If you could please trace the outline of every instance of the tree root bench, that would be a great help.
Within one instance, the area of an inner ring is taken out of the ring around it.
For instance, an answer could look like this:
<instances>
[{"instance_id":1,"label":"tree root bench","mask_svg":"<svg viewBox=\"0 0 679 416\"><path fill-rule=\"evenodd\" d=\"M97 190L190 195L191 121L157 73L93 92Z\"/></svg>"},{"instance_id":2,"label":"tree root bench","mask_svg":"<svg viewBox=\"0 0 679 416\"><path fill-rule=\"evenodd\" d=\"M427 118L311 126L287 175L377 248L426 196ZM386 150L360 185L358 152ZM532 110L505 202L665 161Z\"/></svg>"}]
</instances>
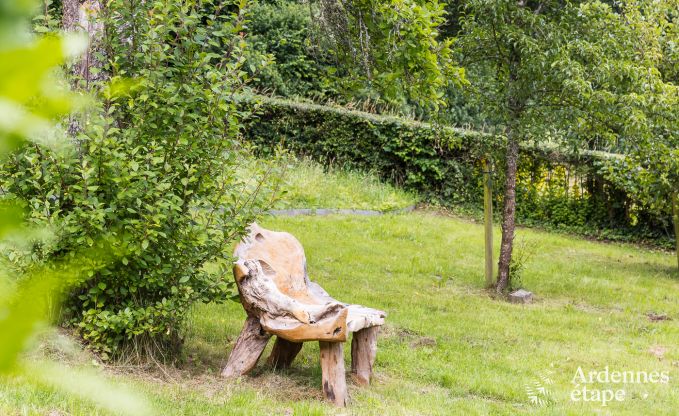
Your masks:
<instances>
[{"instance_id":1,"label":"tree root bench","mask_svg":"<svg viewBox=\"0 0 679 416\"><path fill-rule=\"evenodd\" d=\"M222 372L222 376L227 378L238 377L247 373L255 366L271 336L276 335L276 340L268 362L275 368L288 368L306 341L318 341L320 346L320 360L322 372L322 387L324 398L338 406L345 406L347 401L343 346L349 333L353 333L351 348L352 365L351 370L354 380L361 385L369 384L377 349L377 334L386 316L385 312L358 305L345 304L334 299L319 285L311 281L307 275L305 254L301 243L289 233L270 231L252 223L248 234L236 247L234 254L237 259L234 268L234 276L247 317L243 328Z\"/></svg>"}]
</instances>

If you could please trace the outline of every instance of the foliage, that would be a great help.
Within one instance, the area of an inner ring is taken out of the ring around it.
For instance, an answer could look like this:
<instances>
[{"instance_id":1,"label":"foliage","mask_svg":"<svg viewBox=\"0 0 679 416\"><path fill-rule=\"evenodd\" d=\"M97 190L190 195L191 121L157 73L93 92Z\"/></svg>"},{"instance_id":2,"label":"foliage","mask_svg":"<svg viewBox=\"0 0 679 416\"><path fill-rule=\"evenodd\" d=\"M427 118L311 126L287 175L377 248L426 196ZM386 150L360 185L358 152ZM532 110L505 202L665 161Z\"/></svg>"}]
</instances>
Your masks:
<instances>
[{"instance_id":1,"label":"foliage","mask_svg":"<svg viewBox=\"0 0 679 416\"><path fill-rule=\"evenodd\" d=\"M257 145L262 152L269 153L280 144L298 154L311 157L317 160L378 172L380 176L397 184L429 194L437 194L454 202L459 202L472 195L466 195L466 189L455 190L455 186L449 186L451 178L458 178L461 182L473 176L474 166L467 166L457 161L462 158L474 158L464 149L471 149L470 143L476 141L490 146L494 139L477 132L429 125L395 117L386 117L325 106L301 104L277 99L262 99L261 105L255 104L246 98L241 102L244 108L257 108L257 116L245 121L245 137Z\"/></svg>"},{"instance_id":2,"label":"foliage","mask_svg":"<svg viewBox=\"0 0 679 416\"><path fill-rule=\"evenodd\" d=\"M194 302L225 301L235 294L228 271L230 244L267 204L268 191L257 178L268 174L255 166L247 181L235 177L235 168L241 161L238 111L224 99L242 87L245 80L242 31L245 11L237 7L232 11L210 2L187 2L179 1L129 4L121 1L109 2L98 17L105 26L102 55L105 66L97 69L110 77L110 83L96 87L97 99L94 108L81 114L78 121L82 128L74 139L76 147L59 152L42 146L24 146L3 169L3 187L12 195L27 200L31 222L37 226L54 226L59 234L49 245L36 247L28 254L39 259L58 259L81 248L93 246L100 238L111 242L113 248L127 253L99 270L92 270L93 277L70 295L63 312L66 319L103 358L121 353L121 347L132 347L146 353L171 354L180 345L182 324L186 312ZM202 266L210 260L221 265L216 273L207 272Z\"/></svg>"},{"instance_id":3,"label":"foliage","mask_svg":"<svg viewBox=\"0 0 679 416\"><path fill-rule=\"evenodd\" d=\"M345 2L334 0L320 0L318 40L319 44L327 47L332 55L336 57L341 74L341 80L349 91L363 90L376 92L378 97L365 97L384 101L398 108L406 108L413 105L423 109L438 109L443 103L444 90L450 84L461 85L465 82L464 71L456 65L451 46L452 40L439 38L439 29L445 22L445 8L436 0L393 0L389 1L355 0Z\"/></svg>"},{"instance_id":4,"label":"foliage","mask_svg":"<svg viewBox=\"0 0 679 416\"><path fill-rule=\"evenodd\" d=\"M335 71L326 53L312 45L310 5L294 1L276 1L271 3L260 2L252 6L247 26L248 34L246 40L248 47L248 69L253 77L252 87L273 94L286 97L297 96L313 97L321 100L338 95L333 75ZM274 62L269 62L265 59L257 58L272 55Z\"/></svg>"},{"instance_id":5,"label":"foliage","mask_svg":"<svg viewBox=\"0 0 679 416\"><path fill-rule=\"evenodd\" d=\"M445 205L482 206L482 178L479 160L481 155L491 155L496 162L494 184L503 184L503 153L500 139L474 131L437 126L396 117L387 117L332 107L263 98L256 104L244 96L240 106L244 108L257 108L257 116L245 120L245 135L264 155L273 152L280 145L298 154L326 163L373 171L391 182L419 192L430 201L439 201ZM524 145L522 150L517 189L518 219L526 225L546 226L600 238L628 240L650 239L661 245L671 244L666 237L671 234L669 207L657 209L642 199L636 198L632 188L612 178L608 172L619 162L617 157L598 152L570 153L543 146ZM496 205L502 204L502 194L495 192Z\"/></svg>"},{"instance_id":6,"label":"foliage","mask_svg":"<svg viewBox=\"0 0 679 416\"><path fill-rule=\"evenodd\" d=\"M34 5L29 2L3 4L0 10L0 161L5 161L9 156L9 152L23 145L32 146L34 142L44 141L47 135L53 134L52 120L70 110L72 106L71 97L66 90L48 82L57 83L58 79L54 75L54 67L81 49L82 40L56 38L31 38L28 34L27 22ZM47 297L82 275L76 270L70 270L72 265L61 265L62 274L52 273L48 270L33 270L31 274L18 275L4 263L0 261L0 286L4 292L0 300L0 332L6 337L0 345L0 375L15 369L19 356L34 332L36 323L46 321L48 313ZM0 188L0 237L5 245L10 237L17 243L25 243L31 239L30 231L23 226L22 200L6 196L5 188Z\"/></svg>"},{"instance_id":7,"label":"foliage","mask_svg":"<svg viewBox=\"0 0 679 416\"><path fill-rule=\"evenodd\" d=\"M575 150L591 148L628 149L632 143L652 138L657 132L657 121L666 118L673 101L665 92L675 90L666 84L657 68L658 60L657 33L642 19L635 19L639 6L635 1L617 2L613 5L599 1L563 2L557 1L545 2L469 0L464 3L456 46L466 68L474 96L498 131L507 137L505 193L502 234L497 290L503 292L507 283L512 250L516 207L515 193L519 143L551 142Z\"/></svg>"},{"instance_id":8,"label":"foliage","mask_svg":"<svg viewBox=\"0 0 679 416\"><path fill-rule=\"evenodd\" d=\"M677 45L679 44L679 17L676 12L679 7L679 1L669 0L655 2L639 0L628 4L625 13L628 22L649 47L646 53L655 66L649 78L647 89L643 95L632 97L644 111L634 119L638 123L643 123L644 127L639 133L626 137L626 157L618 159L615 164L608 167L608 175L610 180L624 187L637 199L642 201L656 212L671 210L674 201L674 218L677 258L679 262L679 120L676 109L679 108L679 75L676 71L679 60Z\"/></svg>"},{"instance_id":9,"label":"foliage","mask_svg":"<svg viewBox=\"0 0 679 416\"><path fill-rule=\"evenodd\" d=\"M301 97L318 102L335 102L370 107L369 111L382 112L397 111L402 114L415 114L424 119L434 117L458 125L481 121L477 116L479 110L469 105L463 97L463 74L443 58L450 46L439 44L443 54L432 48L440 37L439 31L447 24L448 17L439 4L434 2L389 3L281 0L260 1L253 6L250 20L247 24L249 52L248 70L254 78L252 84L259 92L288 98ZM418 104L414 96L423 92L432 95L425 100L451 104L436 114L433 106ZM412 74L431 78L417 80ZM384 43L385 36L389 39L390 45ZM435 40L431 45L427 36Z\"/></svg>"},{"instance_id":10,"label":"foliage","mask_svg":"<svg viewBox=\"0 0 679 416\"><path fill-rule=\"evenodd\" d=\"M114 254L102 243L95 247L70 252L58 261L32 267L21 273L0 259L0 335L0 373L2 384L11 383L22 377L28 378L28 385L45 387L53 391L77 392L78 396L94 404L96 408L109 410L125 415L152 415L152 409L134 393L117 388L101 378L76 372L58 363L41 360L28 363L22 355L32 344L34 335L51 322L50 313L67 288L88 278L92 272L102 268ZM9 151L21 146L49 146L66 145L53 122L74 107L75 101L56 72L56 66L82 52L85 39L58 35L47 37L31 36L28 32L28 20L34 9L33 1L3 2L0 9L0 162L5 162ZM0 187L0 248L5 255L10 247L42 244L46 240L43 234L25 224L21 208L26 202L6 194L4 187ZM26 411L25 402L21 412Z\"/></svg>"}]
</instances>

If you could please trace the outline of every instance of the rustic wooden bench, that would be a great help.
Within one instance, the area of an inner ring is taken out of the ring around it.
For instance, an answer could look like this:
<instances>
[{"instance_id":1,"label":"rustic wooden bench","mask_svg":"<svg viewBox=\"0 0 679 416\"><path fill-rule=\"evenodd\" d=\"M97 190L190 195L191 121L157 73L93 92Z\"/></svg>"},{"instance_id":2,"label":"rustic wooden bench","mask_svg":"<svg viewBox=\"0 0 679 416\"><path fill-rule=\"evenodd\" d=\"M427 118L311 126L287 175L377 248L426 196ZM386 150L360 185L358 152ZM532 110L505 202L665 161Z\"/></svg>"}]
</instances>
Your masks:
<instances>
[{"instance_id":1,"label":"rustic wooden bench","mask_svg":"<svg viewBox=\"0 0 679 416\"><path fill-rule=\"evenodd\" d=\"M351 370L353 378L360 384L369 384L377 348L377 334L386 316L385 312L357 305L346 304L333 299L321 286L309 280L306 269L306 260L303 248L299 241L289 233L269 231L253 223L246 238L236 247L234 255L238 259L234 267L234 276L240 295L241 302L247 314L246 322L222 372L222 377L236 377L246 374L254 367L272 335L277 337L268 361L274 368L285 368L290 366L305 341L319 341L322 373L322 386L324 397L338 406L345 406L347 399L343 347L349 333L353 333L351 349L352 363Z\"/></svg>"}]
</instances>

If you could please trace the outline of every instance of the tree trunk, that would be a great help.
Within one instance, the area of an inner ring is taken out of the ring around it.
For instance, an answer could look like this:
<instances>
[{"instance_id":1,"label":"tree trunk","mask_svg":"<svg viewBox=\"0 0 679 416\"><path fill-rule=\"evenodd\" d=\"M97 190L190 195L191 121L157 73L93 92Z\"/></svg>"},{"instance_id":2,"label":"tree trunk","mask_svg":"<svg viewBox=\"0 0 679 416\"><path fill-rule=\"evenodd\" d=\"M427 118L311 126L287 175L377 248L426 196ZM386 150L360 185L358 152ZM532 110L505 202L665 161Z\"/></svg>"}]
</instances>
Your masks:
<instances>
[{"instance_id":1,"label":"tree trunk","mask_svg":"<svg viewBox=\"0 0 679 416\"><path fill-rule=\"evenodd\" d=\"M75 31L79 23L80 7L80 0L63 0L62 4L63 8L62 19L62 26L65 31Z\"/></svg>"},{"instance_id":2,"label":"tree trunk","mask_svg":"<svg viewBox=\"0 0 679 416\"><path fill-rule=\"evenodd\" d=\"M102 8L99 0L63 0L62 27L65 32L79 32L87 35L88 39L87 49L83 55L68 65L71 85L74 90L90 90L92 81L106 79L102 70L103 62L95 58L95 51L102 50L102 43L104 27L100 14ZM75 138L82 129L81 122L76 114L70 114L68 125L68 135ZM96 67L98 71L91 71Z\"/></svg>"},{"instance_id":3,"label":"tree trunk","mask_svg":"<svg viewBox=\"0 0 679 416\"><path fill-rule=\"evenodd\" d=\"M504 293L509 283L510 274L509 276L515 229L516 197L516 179L518 160L519 147L518 142L514 136L513 130L509 132L506 156L506 177L503 214L502 227L502 235L498 267L498 275L496 289L497 293Z\"/></svg>"},{"instance_id":4,"label":"tree trunk","mask_svg":"<svg viewBox=\"0 0 679 416\"><path fill-rule=\"evenodd\" d=\"M101 46L104 29L100 14L102 10L102 6L99 0L63 0L62 26L65 32L80 32L86 34L88 38L88 47L84 55L70 66L70 70L74 76L74 88L79 86L85 89L89 89L91 81L100 80L104 78L99 70L96 76L91 69L97 67L100 71L103 63L95 58L95 52L102 49ZM78 85L78 81L83 81L85 85Z\"/></svg>"},{"instance_id":5,"label":"tree trunk","mask_svg":"<svg viewBox=\"0 0 679 416\"><path fill-rule=\"evenodd\" d=\"M675 242L676 246L675 246L677 257L677 265L679 271L679 191L673 195L673 217L675 237Z\"/></svg>"}]
</instances>

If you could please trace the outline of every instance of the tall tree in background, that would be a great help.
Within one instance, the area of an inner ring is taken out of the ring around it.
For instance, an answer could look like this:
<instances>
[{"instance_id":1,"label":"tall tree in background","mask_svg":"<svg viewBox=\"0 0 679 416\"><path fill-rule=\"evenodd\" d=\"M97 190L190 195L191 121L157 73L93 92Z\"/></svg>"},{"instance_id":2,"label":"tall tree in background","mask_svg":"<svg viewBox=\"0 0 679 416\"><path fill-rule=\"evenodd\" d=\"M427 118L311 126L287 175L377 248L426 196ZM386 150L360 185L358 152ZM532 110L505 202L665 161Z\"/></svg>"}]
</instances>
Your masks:
<instances>
[{"instance_id":1,"label":"tall tree in background","mask_svg":"<svg viewBox=\"0 0 679 416\"><path fill-rule=\"evenodd\" d=\"M71 71L75 78L75 82L82 81L83 87L88 88L91 81L101 80L101 75L102 57L97 58L97 47L100 49L104 28L103 22L100 16L102 10L102 6L99 0L64 0L62 4L63 9L62 14L62 27L65 32L80 32L87 35L88 43L88 47L83 56L71 65Z\"/></svg>"},{"instance_id":2,"label":"tall tree in background","mask_svg":"<svg viewBox=\"0 0 679 416\"><path fill-rule=\"evenodd\" d=\"M356 84L355 88L370 88L378 92L383 100L402 108L410 104L434 110L444 103L444 91L449 84L464 85L464 70L458 66L451 47L453 39L441 39L440 32L445 22L446 10L438 0L391 0L387 1L365 0L342 1L338 0L318 0L320 5L318 42L327 45L332 54L336 57L339 68L347 73L346 79Z\"/></svg>"},{"instance_id":3,"label":"tall tree in background","mask_svg":"<svg viewBox=\"0 0 679 416\"><path fill-rule=\"evenodd\" d=\"M347 62L370 84L387 96L405 95L410 100L446 104L442 89L450 82L459 85L469 81L473 105L481 108L485 119L505 141L504 158L505 174L502 234L496 289L500 294L508 288L515 232L517 174L521 145L540 142L563 146L576 151L587 148L595 137L598 145L630 153L665 142L668 150L673 148L670 142L657 141L658 137L677 137L668 131L667 119L672 113L674 86L657 67L674 68L665 57L676 53L673 42L665 42L665 52L660 40L676 29L670 22L676 13L675 0L649 2L634 0L618 2L546 0L471 0L447 3L447 11L436 1L415 0L386 2L321 0L321 23L334 47L340 63ZM665 16L664 24L658 19L650 19L652 13Z\"/></svg>"},{"instance_id":4,"label":"tall tree in background","mask_svg":"<svg viewBox=\"0 0 679 416\"><path fill-rule=\"evenodd\" d=\"M456 45L471 84L471 92L489 118L497 121L498 133L506 138L504 206L502 224L502 235L496 289L500 294L508 288L515 230L516 196L516 177L521 145L532 142L547 142L567 145L574 149L584 148L583 142L594 135L610 142L652 137L654 125L651 121L654 106L667 87L656 69L660 59L656 40L646 31L630 23L630 17L639 6L636 2L616 3L615 8L598 1L573 2L565 1L489 0L470 0L463 3Z\"/></svg>"},{"instance_id":5,"label":"tall tree in background","mask_svg":"<svg viewBox=\"0 0 679 416\"><path fill-rule=\"evenodd\" d=\"M648 0L636 3L639 7L628 9L626 15L629 25L646 37L646 45L653 45L644 52L654 55L657 62L657 73L664 83L657 85L654 93L636 98L643 101L648 110L642 119L650 125L649 134L631 138L625 157L614 161L609 167L608 178L653 211L661 213L672 213L677 254L677 261L679 267L679 115L676 111L679 107L679 0L654 1Z\"/></svg>"}]
</instances>

